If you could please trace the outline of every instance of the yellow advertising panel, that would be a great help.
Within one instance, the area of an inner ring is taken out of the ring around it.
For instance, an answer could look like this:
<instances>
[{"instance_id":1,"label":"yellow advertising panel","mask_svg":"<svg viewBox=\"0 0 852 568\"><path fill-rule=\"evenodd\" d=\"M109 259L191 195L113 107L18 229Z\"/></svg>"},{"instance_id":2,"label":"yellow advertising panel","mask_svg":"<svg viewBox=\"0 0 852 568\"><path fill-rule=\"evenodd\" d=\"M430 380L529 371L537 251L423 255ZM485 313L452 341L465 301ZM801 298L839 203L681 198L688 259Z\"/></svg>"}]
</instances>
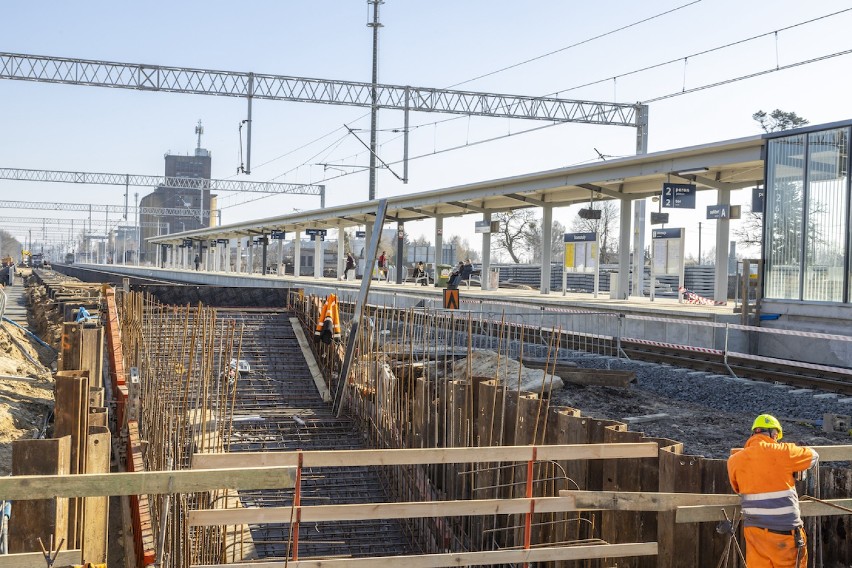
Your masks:
<instances>
[{"instance_id":1,"label":"yellow advertising panel","mask_svg":"<svg viewBox=\"0 0 852 568\"><path fill-rule=\"evenodd\" d=\"M565 244L564 266L567 268L574 268L575 253L575 249L576 243L570 242Z\"/></svg>"}]
</instances>

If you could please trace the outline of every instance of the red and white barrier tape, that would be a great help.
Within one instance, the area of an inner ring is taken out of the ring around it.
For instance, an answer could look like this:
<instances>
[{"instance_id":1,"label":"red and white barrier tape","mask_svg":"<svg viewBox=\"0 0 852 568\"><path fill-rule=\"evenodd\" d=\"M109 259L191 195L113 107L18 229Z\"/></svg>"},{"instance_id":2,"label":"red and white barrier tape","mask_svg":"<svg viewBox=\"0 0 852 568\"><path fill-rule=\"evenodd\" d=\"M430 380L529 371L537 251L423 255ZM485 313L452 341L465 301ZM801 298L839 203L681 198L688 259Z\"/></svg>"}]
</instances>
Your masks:
<instances>
[{"instance_id":1,"label":"red and white barrier tape","mask_svg":"<svg viewBox=\"0 0 852 568\"><path fill-rule=\"evenodd\" d=\"M683 287L679 287L678 292L682 295L685 302L692 304L722 306L728 303L725 301L716 301L702 296Z\"/></svg>"}]
</instances>

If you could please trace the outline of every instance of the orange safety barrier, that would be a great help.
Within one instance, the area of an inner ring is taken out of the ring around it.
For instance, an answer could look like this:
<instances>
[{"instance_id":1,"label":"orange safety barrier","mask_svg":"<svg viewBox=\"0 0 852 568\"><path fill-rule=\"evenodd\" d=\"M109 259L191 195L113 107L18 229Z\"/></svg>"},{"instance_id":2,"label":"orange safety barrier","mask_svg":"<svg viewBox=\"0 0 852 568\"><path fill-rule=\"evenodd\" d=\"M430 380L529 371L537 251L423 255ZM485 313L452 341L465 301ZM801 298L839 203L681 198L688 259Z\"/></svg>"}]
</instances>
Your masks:
<instances>
[{"instance_id":1,"label":"orange safety barrier","mask_svg":"<svg viewBox=\"0 0 852 568\"><path fill-rule=\"evenodd\" d=\"M119 428L123 427L128 394L124 364L123 353L114 288L105 284L104 289L107 313L103 320L106 324L107 351L109 359L110 377L113 395L116 401L116 420Z\"/></svg>"},{"instance_id":2,"label":"orange safety barrier","mask_svg":"<svg viewBox=\"0 0 852 568\"><path fill-rule=\"evenodd\" d=\"M137 563L138 568L144 568L156 563L156 550L150 506L148 495L129 496ZM142 453L142 448L137 421L130 420L128 426L127 471L145 471Z\"/></svg>"}]
</instances>

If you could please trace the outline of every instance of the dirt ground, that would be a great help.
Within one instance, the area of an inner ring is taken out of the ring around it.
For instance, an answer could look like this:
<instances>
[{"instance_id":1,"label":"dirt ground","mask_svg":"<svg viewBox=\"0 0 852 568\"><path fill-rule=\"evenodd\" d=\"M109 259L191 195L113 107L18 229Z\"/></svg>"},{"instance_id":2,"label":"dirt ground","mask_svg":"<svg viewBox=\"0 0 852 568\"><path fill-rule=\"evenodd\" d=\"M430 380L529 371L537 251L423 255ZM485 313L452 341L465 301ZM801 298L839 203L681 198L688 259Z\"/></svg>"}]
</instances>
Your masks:
<instances>
[{"instance_id":1,"label":"dirt ground","mask_svg":"<svg viewBox=\"0 0 852 568\"><path fill-rule=\"evenodd\" d=\"M11 471L11 441L38 437L42 431L54 404L54 393L52 375L49 367L53 354L33 341L25 332L7 322L0 324L0 475L9 475ZM37 364L33 364L23 352L22 347ZM3 378L16 376L18 380Z\"/></svg>"}]
</instances>

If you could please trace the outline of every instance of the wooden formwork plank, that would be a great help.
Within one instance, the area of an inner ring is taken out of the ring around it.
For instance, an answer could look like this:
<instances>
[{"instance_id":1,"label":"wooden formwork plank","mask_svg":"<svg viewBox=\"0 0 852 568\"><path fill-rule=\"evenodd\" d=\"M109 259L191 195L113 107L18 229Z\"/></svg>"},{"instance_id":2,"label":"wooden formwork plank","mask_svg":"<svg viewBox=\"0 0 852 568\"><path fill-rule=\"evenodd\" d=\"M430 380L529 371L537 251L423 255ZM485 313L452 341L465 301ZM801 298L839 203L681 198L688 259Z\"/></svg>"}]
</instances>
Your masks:
<instances>
[{"instance_id":1,"label":"wooden formwork plank","mask_svg":"<svg viewBox=\"0 0 852 568\"><path fill-rule=\"evenodd\" d=\"M83 325L82 334L81 352L80 363L80 369L89 370L90 384L92 387L101 388L103 385L102 378L104 349L104 330L102 326Z\"/></svg>"},{"instance_id":2,"label":"wooden formwork plank","mask_svg":"<svg viewBox=\"0 0 852 568\"><path fill-rule=\"evenodd\" d=\"M657 554L657 543L632 543L630 544L608 544L565 547L550 547L527 550L509 550L384 557L307 560L262 563L264 568L321 568L350 567L397 568L402 565L408 568L436 568L473 565L488 566L530 562L547 562L557 560L616 558ZM257 568L258 563L231 563L228 568ZM221 565L196 565L195 568L217 568Z\"/></svg>"},{"instance_id":3,"label":"wooden formwork plank","mask_svg":"<svg viewBox=\"0 0 852 568\"><path fill-rule=\"evenodd\" d=\"M54 432L57 437L70 436L71 441L70 464L70 474L75 475L85 473L89 406L89 370L65 370L55 373L55 423ZM82 501L78 498L74 498L69 501L67 542L69 548L80 548L83 528L82 515Z\"/></svg>"},{"instance_id":4,"label":"wooden formwork plank","mask_svg":"<svg viewBox=\"0 0 852 568\"><path fill-rule=\"evenodd\" d=\"M660 546L660 552L658 565L662 568L695 568L698 564L700 555L697 525L675 525L675 512L663 511L658 516L658 542ZM660 492L680 492L701 493L702 457L685 455L662 451L660 455Z\"/></svg>"},{"instance_id":5,"label":"wooden formwork plank","mask_svg":"<svg viewBox=\"0 0 852 568\"><path fill-rule=\"evenodd\" d=\"M676 509L676 523L685 525L706 522L716 522L724 519L723 508L730 518L740 513L740 505L732 505L723 507L703 505L704 506L681 506ZM799 501L801 517L828 516L849 515L849 511L844 511L843 508L852 508L852 499L825 499L826 504L810 501L805 497Z\"/></svg>"},{"instance_id":6,"label":"wooden formwork plank","mask_svg":"<svg viewBox=\"0 0 852 568\"><path fill-rule=\"evenodd\" d=\"M739 505L739 496L719 494L658 492L590 491L560 490L560 496L571 498L576 509L603 509L631 511L674 511L685 506L714 506L718 507Z\"/></svg>"},{"instance_id":7,"label":"wooden formwork plank","mask_svg":"<svg viewBox=\"0 0 852 568\"><path fill-rule=\"evenodd\" d=\"M116 397L116 418L119 425L124 425L124 409L127 397L127 393L125 385L126 381L123 352L118 315L115 298L115 289L105 284L104 289L107 310L105 323L106 329L107 353L114 397Z\"/></svg>"},{"instance_id":8,"label":"wooden formwork plank","mask_svg":"<svg viewBox=\"0 0 852 568\"><path fill-rule=\"evenodd\" d=\"M82 347L81 343L82 339L82 324L71 322L65 322L62 327L62 331L59 358L59 371L78 370L81 368Z\"/></svg>"},{"instance_id":9,"label":"wooden formwork plank","mask_svg":"<svg viewBox=\"0 0 852 568\"><path fill-rule=\"evenodd\" d=\"M579 424L579 429L583 429L583 435L578 437L574 427L578 425L569 419L575 419L581 416L581 412L575 409L565 408L551 408L546 430L545 443L550 444L570 444L577 443L580 439L585 440L585 427ZM549 529L548 542L554 542L577 541L580 537L580 513L570 512L556 512L549 515L546 519ZM569 472L571 467L580 468L585 466L587 462L580 460L556 460L551 464L552 480L548 495L557 495L560 490L572 489L577 487ZM560 561L555 563L555 568L567 568L568 561ZM582 483L585 484L585 475Z\"/></svg>"},{"instance_id":10,"label":"wooden formwork plank","mask_svg":"<svg viewBox=\"0 0 852 568\"><path fill-rule=\"evenodd\" d=\"M637 542L642 524L641 512L611 510L602 512L601 519L601 531L602 539L609 543ZM641 469L634 459L614 459L603 462L603 490L617 492L636 492L642 489ZM642 433L613 429L604 429L604 439L606 443L640 442L643 438ZM624 568L638 568L639 559L624 561Z\"/></svg>"},{"instance_id":11,"label":"wooden formwork plank","mask_svg":"<svg viewBox=\"0 0 852 568\"><path fill-rule=\"evenodd\" d=\"M18 553L14 554L0 555L0 568L43 568L47 565L42 552L30 552L28 553ZM55 559L55 566L61 566L78 565L82 563L81 549L75 549L73 550L61 550L57 555Z\"/></svg>"},{"instance_id":12,"label":"wooden formwork plank","mask_svg":"<svg viewBox=\"0 0 852 568\"><path fill-rule=\"evenodd\" d=\"M14 521L9 526L9 551L15 553L31 552L41 550L37 539L41 537L44 542L49 542L51 535L55 544L67 539L68 498L51 498L41 500L18 501L14 505ZM12 441L12 478L18 476L54 474L67 476L70 471L70 436L60 438L20 440Z\"/></svg>"},{"instance_id":13,"label":"wooden formwork plank","mask_svg":"<svg viewBox=\"0 0 852 568\"><path fill-rule=\"evenodd\" d=\"M192 465L193 469L287 466L296 467L301 456L303 467L338 467L415 465L450 463L526 462L533 459L533 452L539 461L560 460L599 460L619 458L632 458L655 457L658 445L653 442L619 443L612 444L600 443L556 445L497 446L466 448L445 448L342 450L316 451L249 452L208 454L193 454Z\"/></svg>"},{"instance_id":14,"label":"wooden formwork plank","mask_svg":"<svg viewBox=\"0 0 852 568\"><path fill-rule=\"evenodd\" d=\"M97 426L108 427L108 409L105 407L90 407L88 417L88 426Z\"/></svg>"},{"instance_id":15,"label":"wooden formwork plank","mask_svg":"<svg viewBox=\"0 0 852 568\"><path fill-rule=\"evenodd\" d=\"M190 493L223 489L274 489L293 488L295 480L295 468L287 466L253 467L239 469L221 469L125 472L101 474L56 475L34 475L0 478L0 499L24 500L43 499L58 497L73 497L78 498L95 496L146 495L177 493Z\"/></svg>"},{"instance_id":16,"label":"wooden formwork plank","mask_svg":"<svg viewBox=\"0 0 852 568\"><path fill-rule=\"evenodd\" d=\"M703 460L701 488L701 492L705 494L725 494L736 498L730 485L727 469L727 461L718 459L705 459ZM716 523L706 523L698 526L699 534L699 546L702 553L698 568L715 568L719 558L721 558L725 550L727 539L720 537L716 530Z\"/></svg>"},{"instance_id":17,"label":"wooden formwork plank","mask_svg":"<svg viewBox=\"0 0 852 568\"><path fill-rule=\"evenodd\" d=\"M109 497L98 497L87 497L83 499L83 521L85 528L82 535L82 542L83 560L87 563L106 563L108 546ZM109 430L106 426L90 426L87 441L86 469L87 473L110 473L110 460L111 438Z\"/></svg>"},{"instance_id":18,"label":"wooden formwork plank","mask_svg":"<svg viewBox=\"0 0 852 568\"><path fill-rule=\"evenodd\" d=\"M291 325L310 372L321 398L325 402L331 402L331 397L330 392L327 386L321 370L318 365L313 352L301 326L299 319L291 316L290 321Z\"/></svg>"}]
</instances>

